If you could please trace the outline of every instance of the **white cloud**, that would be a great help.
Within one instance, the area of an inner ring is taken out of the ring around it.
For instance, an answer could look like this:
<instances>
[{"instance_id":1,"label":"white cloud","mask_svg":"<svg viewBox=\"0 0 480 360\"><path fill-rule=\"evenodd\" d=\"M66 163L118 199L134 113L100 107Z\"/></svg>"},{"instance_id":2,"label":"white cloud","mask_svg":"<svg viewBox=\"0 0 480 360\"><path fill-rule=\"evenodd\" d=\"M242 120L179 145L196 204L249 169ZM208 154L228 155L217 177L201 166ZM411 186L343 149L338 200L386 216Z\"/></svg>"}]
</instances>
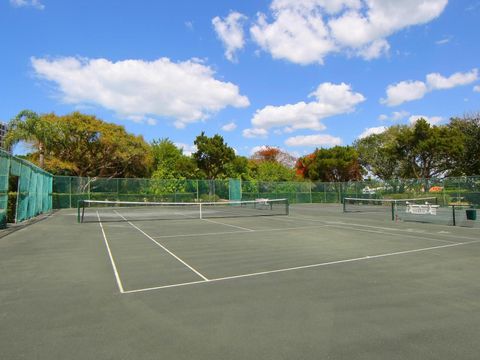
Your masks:
<instances>
[{"instance_id":1,"label":"white cloud","mask_svg":"<svg viewBox=\"0 0 480 360\"><path fill-rule=\"evenodd\" d=\"M42 10L46 7L39 1L41 0L10 0L10 4L13 6L18 7L32 7L41 10Z\"/></svg>"},{"instance_id":2,"label":"white cloud","mask_svg":"<svg viewBox=\"0 0 480 360\"><path fill-rule=\"evenodd\" d=\"M474 85L473 91L478 92L480 92L480 85L476 85L475 87Z\"/></svg>"},{"instance_id":3,"label":"white cloud","mask_svg":"<svg viewBox=\"0 0 480 360\"><path fill-rule=\"evenodd\" d=\"M240 13L236 12L232 12L223 20L219 17L215 17L212 21L212 23L219 39L223 42L225 49L226 47L225 54L226 58L231 61L236 61L235 52L243 48L245 42L244 37L243 24L247 17Z\"/></svg>"},{"instance_id":4,"label":"white cloud","mask_svg":"<svg viewBox=\"0 0 480 360\"><path fill-rule=\"evenodd\" d=\"M325 125L320 121L324 118L340 114L348 113L355 110L355 106L364 101L365 97L362 94L353 92L350 85L344 84L321 83L318 88L308 96L315 98L315 101L309 102L302 102L277 106L268 105L262 109L256 111L251 121L254 129L244 130L244 137L247 130L247 135L254 135L257 131L261 136L266 136L268 129L273 128L280 127L284 128L284 132L289 133L295 130L302 129L307 129L319 131L325 129Z\"/></svg>"},{"instance_id":5,"label":"white cloud","mask_svg":"<svg viewBox=\"0 0 480 360\"><path fill-rule=\"evenodd\" d=\"M413 125L416 122L421 118L425 119L428 123L432 125L436 125L443 121L443 118L438 116L429 117L424 115L413 115L409 117L409 123Z\"/></svg>"},{"instance_id":6,"label":"white cloud","mask_svg":"<svg viewBox=\"0 0 480 360\"><path fill-rule=\"evenodd\" d=\"M396 106L406 102L423 98L426 93L436 90L450 89L455 87L469 84L476 81L478 78L478 69L474 69L468 72L464 73L457 72L447 78L437 73L431 73L426 76L426 81L403 81L393 85L389 85L386 91L387 95L387 99L381 99L380 102L389 106Z\"/></svg>"},{"instance_id":7,"label":"white cloud","mask_svg":"<svg viewBox=\"0 0 480 360\"><path fill-rule=\"evenodd\" d=\"M228 132L235 130L237 127L237 125L233 122L229 122L231 123L226 124L221 127L222 130Z\"/></svg>"},{"instance_id":8,"label":"white cloud","mask_svg":"<svg viewBox=\"0 0 480 360\"><path fill-rule=\"evenodd\" d=\"M450 36L439 40L435 42L435 44L440 45L444 45L448 43L452 40L452 37Z\"/></svg>"},{"instance_id":9,"label":"white cloud","mask_svg":"<svg viewBox=\"0 0 480 360\"><path fill-rule=\"evenodd\" d=\"M426 84L421 81L403 81L394 85L389 85L386 90L387 94L387 99L382 99L380 103L390 106L396 106L409 101L420 99L424 97L428 90Z\"/></svg>"},{"instance_id":10,"label":"white cloud","mask_svg":"<svg viewBox=\"0 0 480 360\"><path fill-rule=\"evenodd\" d=\"M390 47L386 38L391 35L410 26L428 23L440 15L447 4L448 0L405 0L401 1L395 0L273 0L270 6L271 22L268 15L260 13L255 23L250 30L252 37L262 49L270 53L274 58L287 60L298 64L323 63L324 59L329 53L341 51L359 56L369 60L387 53Z\"/></svg>"},{"instance_id":11,"label":"white cloud","mask_svg":"<svg viewBox=\"0 0 480 360\"><path fill-rule=\"evenodd\" d=\"M302 146L315 147L330 147L343 144L341 138L325 134L319 134L315 135L297 136L288 138L285 142L286 146L298 147Z\"/></svg>"},{"instance_id":12,"label":"white cloud","mask_svg":"<svg viewBox=\"0 0 480 360\"><path fill-rule=\"evenodd\" d=\"M378 119L382 121L386 121L389 120L393 122L396 122L405 119L408 115L409 117L410 113L406 111L402 110L403 111L395 111L390 114L391 115L381 114Z\"/></svg>"},{"instance_id":13,"label":"white cloud","mask_svg":"<svg viewBox=\"0 0 480 360\"><path fill-rule=\"evenodd\" d=\"M384 126L381 126L377 127L365 128L365 130L357 137L360 139L367 137L374 134L378 134L383 133L386 129L387 131L387 127Z\"/></svg>"},{"instance_id":14,"label":"white cloud","mask_svg":"<svg viewBox=\"0 0 480 360\"><path fill-rule=\"evenodd\" d=\"M251 129L244 129L242 133L244 137L249 138L253 138L258 137L265 138L268 136L268 132L266 129L258 128L255 128Z\"/></svg>"},{"instance_id":15,"label":"white cloud","mask_svg":"<svg viewBox=\"0 0 480 360\"><path fill-rule=\"evenodd\" d=\"M184 154L188 156L197 151L197 149L196 145L190 145L183 143L176 142L174 144L177 148L182 149L183 153Z\"/></svg>"},{"instance_id":16,"label":"white cloud","mask_svg":"<svg viewBox=\"0 0 480 360\"><path fill-rule=\"evenodd\" d=\"M206 119L227 106L244 107L249 105L248 98L239 94L239 87L231 83L220 81L214 78L214 70L195 59L176 63L164 57L154 61L128 60L114 62L104 59L83 59L68 57L53 60L38 58L31 58L33 68L38 76L56 84L61 99L66 103L78 105L98 105L115 112L120 116L143 119L155 116L173 118L176 128L184 128L187 124Z\"/></svg>"},{"instance_id":17,"label":"white cloud","mask_svg":"<svg viewBox=\"0 0 480 360\"><path fill-rule=\"evenodd\" d=\"M470 84L478 79L478 69L474 69L469 72L463 73L458 72L454 74L447 78L437 73L432 73L427 75L426 79L428 85L431 90L448 89L459 86Z\"/></svg>"}]
</instances>

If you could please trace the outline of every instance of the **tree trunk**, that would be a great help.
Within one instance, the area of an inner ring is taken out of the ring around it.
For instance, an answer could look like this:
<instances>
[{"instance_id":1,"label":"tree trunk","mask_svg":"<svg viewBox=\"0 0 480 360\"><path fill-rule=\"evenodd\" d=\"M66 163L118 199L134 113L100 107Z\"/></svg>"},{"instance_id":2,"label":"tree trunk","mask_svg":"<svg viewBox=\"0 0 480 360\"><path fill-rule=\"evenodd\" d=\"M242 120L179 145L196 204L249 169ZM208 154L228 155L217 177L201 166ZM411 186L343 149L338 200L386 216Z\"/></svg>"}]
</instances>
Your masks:
<instances>
[{"instance_id":1,"label":"tree trunk","mask_svg":"<svg viewBox=\"0 0 480 360\"><path fill-rule=\"evenodd\" d=\"M39 167L43 169L44 169L45 159L45 154L44 156L45 148L43 143L39 143L39 148L38 146L39 154Z\"/></svg>"}]
</instances>

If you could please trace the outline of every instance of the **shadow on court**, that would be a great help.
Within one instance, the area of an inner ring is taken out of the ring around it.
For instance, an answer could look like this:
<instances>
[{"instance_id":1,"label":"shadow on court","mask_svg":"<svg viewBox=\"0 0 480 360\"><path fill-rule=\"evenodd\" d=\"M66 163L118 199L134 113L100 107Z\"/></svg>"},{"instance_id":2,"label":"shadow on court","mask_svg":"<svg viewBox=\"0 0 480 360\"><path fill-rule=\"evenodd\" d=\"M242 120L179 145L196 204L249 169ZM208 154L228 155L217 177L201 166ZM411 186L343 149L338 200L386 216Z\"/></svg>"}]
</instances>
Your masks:
<instances>
[{"instance_id":1,"label":"shadow on court","mask_svg":"<svg viewBox=\"0 0 480 360\"><path fill-rule=\"evenodd\" d=\"M247 217L150 221L131 220L77 224L75 211L66 210L0 239L0 320L0 359L393 359L477 359L480 348L480 287L478 283L480 246L479 228L465 228L389 220L389 214L342 213L339 206L291 205L289 216Z\"/></svg>"}]
</instances>

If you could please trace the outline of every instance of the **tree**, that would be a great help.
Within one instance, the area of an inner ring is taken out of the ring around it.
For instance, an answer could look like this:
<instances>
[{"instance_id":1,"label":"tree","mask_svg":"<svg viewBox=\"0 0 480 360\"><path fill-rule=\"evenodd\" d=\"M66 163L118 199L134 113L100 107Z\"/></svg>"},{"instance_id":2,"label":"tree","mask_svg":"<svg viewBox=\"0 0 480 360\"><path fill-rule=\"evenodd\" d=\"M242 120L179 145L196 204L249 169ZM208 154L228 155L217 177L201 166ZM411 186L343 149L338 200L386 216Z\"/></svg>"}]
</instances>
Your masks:
<instances>
[{"instance_id":1,"label":"tree","mask_svg":"<svg viewBox=\"0 0 480 360\"><path fill-rule=\"evenodd\" d=\"M450 175L463 152L463 138L460 132L456 129L445 126L432 126L424 119L418 119L413 126L408 127L404 127L397 137L396 149L399 159L399 176L405 178L427 178Z\"/></svg>"},{"instance_id":2,"label":"tree","mask_svg":"<svg viewBox=\"0 0 480 360\"><path fill-rule=\"evenodd\" d=\"M182 149L178 148L171 140L167 138L157 140L153 140L151 144L151 149L153 158L154 170L152 177L159 179L193 179L199 177L200 173L195 163L191 157L184 155Z\"/></svg>"},{"instance_id":3,"label":"tree","mask_svg":"<svg viewBox=\"0 0 480 360\"><path fill-rule=\"evenodd\" d=\"M252 160L261 161L267 161L276 162L281 164L287 167L292 168L294 167L296 161L295 157L288 153L276 147L269 146L265 146L260 149L253 154L251 158Z\"/></svg>"},{"instance_id":4,"label":"tree","mask_svg":"<svg viewBox=\"0 0 480 360\"><path fill-rule=\"evenodd\" d=\"M52 113L39 116L35 114L22 115L14 125L14 129L33 128L36 132L36 141L39 145L31 155L30 160L43 164L45 169L55 174L64 175L114 177L136 177L149 176L151 169L151 159L149 147L141 136L135 136L126 132L124 127L104 122L94 116L76 112L63 116L58 116Z\"/></svg>"},{"instance_id":5,"label":"tree","mask_svg":"<svg viewBox=\"0 0 480 360\"><path fill-rule=\"evenodd\" d=\"M295 178L295 170L287 167L280 163L272 161L263 161L256 164L254 168L254 178L261 181L293 181Z\"/></svg>"},{"instance_id":6,"label":"tree","mask_svg":"<svg viewBox=\"0 0 480 360\"><path fill-rule=\"evenodd\" d=\"M243 180L251 180L252 176L251 169L249 165L249 161L246 157L242 156L236 156L231 162L226 165L226 176L229 178L235 178Z\"/></svg>"},{"instance_id":7,"label":"tree","mask_svg":"<svg viewBox=\"0 0 480 360\"><path fill-rule=\"evenodd\" d=\"M399 155L397 151L397 138L400 132L402 132L405 127L399 126L392 126L382 133L378 134L373 134L364 138L355 141L353 145L358 153L361 166L367 170L367 172L381 179L385 180L395 178L399 176Z\"/></svg>"},{"instance_id":8,"label":"tree","mask_svg":"<svg viewBox=\"0 0 480 360\"><path fill-rule=\"evenodd\" d=\"M306 179L319 180L329 182L340 182L360 180L362 179L363 170L360 164L357 151L352 146L336 146L330 149L316 149L314 153L300 159L297 163L297 167Z\"/></svg>"},{"instance_id":9,"label":"tree","mask_svg":"<svg viewBox=\"0 0 480 360\"><path fill-rule=\"evenodd\" d=\"M58 131L52 123L39 116L37 113L29 110L22 110L15 118L10 121L5 141L6 147L7 149L22 141L24 141L33 146L38 156L38 163L41 168L45 168L45 155L53 142L55 142L55 138L58 133Z\"/></svg>"},{"instance_id":10,"label":"tree","mask_svg":"<svg viewBox=\"0 0 480 360\"><path fill-rule=\"evenodd\" d=\"M456 175L466 175L464 176L480 175L480 113L475 113L468 115L466 115L462 118L452 118L449 125L450 128L455 130L461 134L463 138L464 148L462 155L456 165L455 168Z\"/></svg>"},{"instance_id":11,"label":"tree","mask_svg":"<svg viewBox=\"0 0 480 360\"><path fill-rule=\"evenodd\" d=\"M197 148L196 152L192 154L197 164L198 168L202 170L209 179L213 179L225 176L228 165L230 163L235 159L235 151L225 143L223 137L217 134L212 137L207 137L203 131L199 136L197 136L194 142Z\"/></svg>"}]
</instances>

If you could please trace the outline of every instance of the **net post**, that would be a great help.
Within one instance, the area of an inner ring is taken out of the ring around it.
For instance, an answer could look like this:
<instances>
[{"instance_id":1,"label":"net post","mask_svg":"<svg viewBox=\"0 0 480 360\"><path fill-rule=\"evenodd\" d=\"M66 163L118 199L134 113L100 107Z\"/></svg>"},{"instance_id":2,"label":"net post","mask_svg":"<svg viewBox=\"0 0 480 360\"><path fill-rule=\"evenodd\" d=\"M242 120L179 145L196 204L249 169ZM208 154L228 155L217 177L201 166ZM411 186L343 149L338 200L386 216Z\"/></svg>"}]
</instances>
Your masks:
<instances>
[{"instance_id":1,"label":"net post","mask_svg":"<svg viewBox=\"0 0 480 360\"><path fill-rule=\"evenodd\" d=\"M289 200L287 197L286 202L286 214L288 217L289 213Z\"/></svg>"},{"instance_id":2,"label":"net post","mask_svg":"<svg viewBox=\"0 0 480 360\"><path fill-rule=\"evenodd\" d=\"M396 201L393 201L391 204L391 215L392 221L395 221L395 215L396 205Z\"/></svg>"},{"instance_id":3,"label":"net post","mask_svg":"<svg viewBox=\"0 0 480 360\"><path fill-rule=\"evenodd\" d=\"M346 213L346 203L345 199L347 198L343 198L343 203L342 201L343 205L343 213Z\"/></svg>"},{"instance_id":4,"label":"net post","mask_svg":"<svg viewBox=\"0 0 480 360\"><path fill-rule=\"evenodd\" d=\"M78 223L82 222L80 220L80 209L83 202L83 200L78 200L77 205L77 223Z\"/></svg>"},{"instance_id":5,"label":"net post","mask_svg":"<svg viewBox=\"0 0 480 360\"><path fill-rule=\"evenodd\" d=\"M455 205L452 205L452 214L453 226L456 226L456 218Z\"/></svg>"},{"instance_id":6,"label":"net post","mask_svg":"<svg viewBox=\"0 0 480 360\"><path fill-rule=\"evenodd\" d=\"M199 206L199 218L202 219L203 219L202 208L202 204L200 201Z\"/></svg>"}]
</instances>

